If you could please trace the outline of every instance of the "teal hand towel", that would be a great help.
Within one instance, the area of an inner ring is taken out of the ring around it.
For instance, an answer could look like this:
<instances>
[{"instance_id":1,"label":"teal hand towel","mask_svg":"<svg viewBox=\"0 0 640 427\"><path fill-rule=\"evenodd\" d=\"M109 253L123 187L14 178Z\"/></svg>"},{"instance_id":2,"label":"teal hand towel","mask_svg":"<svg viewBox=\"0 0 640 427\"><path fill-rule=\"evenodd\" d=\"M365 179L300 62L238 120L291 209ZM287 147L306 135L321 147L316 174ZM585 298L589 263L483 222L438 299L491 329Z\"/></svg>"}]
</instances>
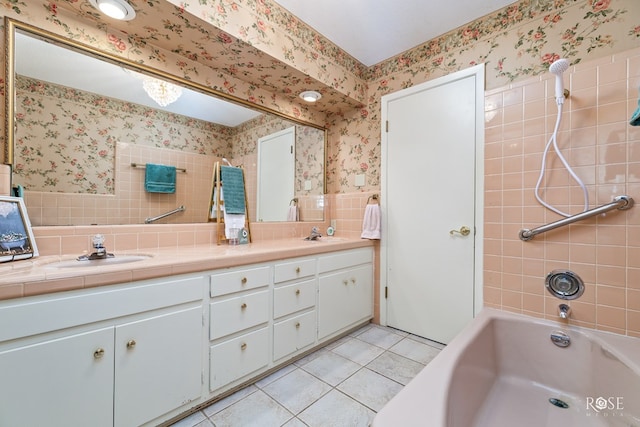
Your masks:
<instances>
[{"instance_id":1,"label":"teal hand towel","mask_svg":"<svg viewBox=\"0 0 640 427\"><path fill-rule=\"evenodd\" d=\"M638 102L638 107L633 114L630 120L630 125L635 126L640 126L640 98Z\"/></svg>"},{"instance_id":2,"label":"teal hand towel","mask_svg":"<svg viewBox=\"0 0 640 427\"><path fill-rule=\"evenodd\" d=\"M245 196L243 172L241 168L237 167L221 166L221 177L224 199L224 206L226 214L245 214L246 209L245 204Z\"/></svg>"},{"instance_id":3,"label":"teal hand towel","mask_svg":"<svg viewBox=\"0 0 640 427\"><path fill-rule=\"evenodd\" d=\"M145 167L145 181L144 185L147 192L156 193L175 193L176 189L176 168L172 166L161 165L155 164L147 163Z\"/></svg>"}]
</instances>

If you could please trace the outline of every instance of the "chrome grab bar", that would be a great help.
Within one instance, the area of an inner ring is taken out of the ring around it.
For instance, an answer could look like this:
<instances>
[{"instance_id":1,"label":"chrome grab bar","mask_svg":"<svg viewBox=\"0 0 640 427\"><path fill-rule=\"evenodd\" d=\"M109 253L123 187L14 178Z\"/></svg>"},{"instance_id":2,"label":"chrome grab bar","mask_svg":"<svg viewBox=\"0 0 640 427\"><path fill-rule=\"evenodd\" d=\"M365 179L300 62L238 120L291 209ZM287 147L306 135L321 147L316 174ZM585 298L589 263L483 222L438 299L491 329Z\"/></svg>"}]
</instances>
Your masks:
<instances>
[{"instance_id":1,"label":"chrome grab bar","mask_svg":"<svg viewBox=\"0 0 640 427\"><path fill-rule=\"evenodd\" d=\"M530 240L536 235L585 219L610 211L615 209L622 210L630 209L634 204L634 200L629 196L623 195L615 197L613 201L609 203L560 220L532 229L522 229L519 233L519 238L524 241Z\"/></svg>"},{"instance_id":2,"label":"chrome grab bar","mask_svg":"<svg viewBox=\"0 0 640 427\"><path fill-rule=\"evenodd\" d=\"M148 224L171 215L185 210L185 208L183 205L173 210L159 215L155 217L149 217L144 220L145 224Z\"/></svg>"}]
</instances>

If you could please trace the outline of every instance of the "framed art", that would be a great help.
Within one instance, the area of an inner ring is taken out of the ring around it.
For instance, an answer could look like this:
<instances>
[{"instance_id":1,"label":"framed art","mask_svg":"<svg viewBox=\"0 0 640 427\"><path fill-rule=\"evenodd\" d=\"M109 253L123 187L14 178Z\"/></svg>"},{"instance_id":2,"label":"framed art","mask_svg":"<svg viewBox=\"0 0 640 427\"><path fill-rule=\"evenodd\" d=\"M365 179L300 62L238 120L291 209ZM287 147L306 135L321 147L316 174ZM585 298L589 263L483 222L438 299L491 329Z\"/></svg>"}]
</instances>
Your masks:
<instances>
[{"instance_id":1,"label":"framed art","mask_svg":"<svg viewBox=\"0 0 640 427\"><path fill-rule=\"evenodd\" d=\"M38 256L38 252L31 226L23 199L18 197L0 196L0 262L7 262L17 260L32 258Z\"/></svg>"}]
</instances>

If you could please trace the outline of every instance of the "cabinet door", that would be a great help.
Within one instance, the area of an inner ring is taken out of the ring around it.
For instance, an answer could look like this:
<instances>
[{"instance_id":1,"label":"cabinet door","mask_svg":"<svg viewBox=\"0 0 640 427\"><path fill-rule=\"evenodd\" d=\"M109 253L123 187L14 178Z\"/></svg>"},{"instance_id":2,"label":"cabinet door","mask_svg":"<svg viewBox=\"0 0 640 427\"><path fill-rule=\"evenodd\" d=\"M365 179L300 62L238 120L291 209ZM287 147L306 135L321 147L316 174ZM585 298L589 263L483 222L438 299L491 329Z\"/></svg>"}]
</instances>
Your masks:
<instances>
[{"instance_id":1,"label":"cabinet door","mask_svg":"<svg viewBox=\"0 0 640 427\"><path fill-rule=\"evenodd\" d=\"M115 339L115 393L114 410L115 426L128 426L139 425L149 421L200 397L202 390L202 306L191 308L160 315L127 324L116 326Z\"/></svg>"},{"instance_id":2,"label":"cabinet door","mask_svg":"<svg viewBox=\"0 0 640 427\"><path fill-rule=\"evenodd\" d=\"M43 426L113 426L113 327L77 334L36 344L0 352L0 426L22 426L26 425Z\"/></svg>"},{"instance_id":3,"label":"cabinet door","mask_svg":"<svg viewBox=\"0 0 640 427\"><path fill-rule=\"evenodd\" d=\"M319 280L318 323L318 338L321 339L364 320L371 318L373 314L373 297L372 266L368 264L356 268L322 276Z\"/></svg>"},{"instance_id":4,"label":"cabinet door","mask_svg":"<svg viewBox=\"0 0 640 427\"><path fill-rule=\"evenodd\" d=\"M316 311L311 312L297 316L287 320L274 324L274 334L273 359L276 360L294 353L304 348L309 346L315 342L316 328Z\"/></svg>"},{"instance_id":5,"label":"cabinet door","mask_svg":"<svg viewBox=\"0 0 640 427\"><path fill-rule=\"evenodd\" d=\"M210 390L213 391L221 387L246 376L268 365L270 359L269 354L269 332L266 327L210 347Z\"/></svg>"}]
</instances>

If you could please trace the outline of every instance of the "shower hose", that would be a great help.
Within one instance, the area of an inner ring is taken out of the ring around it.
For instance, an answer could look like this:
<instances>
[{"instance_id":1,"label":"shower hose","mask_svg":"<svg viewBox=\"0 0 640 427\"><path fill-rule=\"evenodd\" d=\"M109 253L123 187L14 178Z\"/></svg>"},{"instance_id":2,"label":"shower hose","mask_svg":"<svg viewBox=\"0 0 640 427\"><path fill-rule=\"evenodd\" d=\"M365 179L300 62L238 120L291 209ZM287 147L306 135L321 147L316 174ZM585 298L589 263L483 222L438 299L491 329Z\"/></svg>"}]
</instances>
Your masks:
<instances>
[{"instance_id":1,"label":"shower hose","mask_svg":"<svg viewBox=\"0 0 640 427\"><path fill-rule=\"evenodd\" d=\"M544 177L546 167L547 157L551 146L553 146L555 152L562 163L571 176L579 185L583 191L584 199L584 211L588 210L589 206L589 198L587 189L584 183L576 174L560 151L557 142L557 134L560 126L564 99L559 97L557 100L558 112L554 130L543 152L542 162L539 177L535 189L535 196L539 203L556 213L565 217L571 216L572 215L561 211L560 210L544 201L540 195L540 187Z\"/></svg>"}]
</instances>

